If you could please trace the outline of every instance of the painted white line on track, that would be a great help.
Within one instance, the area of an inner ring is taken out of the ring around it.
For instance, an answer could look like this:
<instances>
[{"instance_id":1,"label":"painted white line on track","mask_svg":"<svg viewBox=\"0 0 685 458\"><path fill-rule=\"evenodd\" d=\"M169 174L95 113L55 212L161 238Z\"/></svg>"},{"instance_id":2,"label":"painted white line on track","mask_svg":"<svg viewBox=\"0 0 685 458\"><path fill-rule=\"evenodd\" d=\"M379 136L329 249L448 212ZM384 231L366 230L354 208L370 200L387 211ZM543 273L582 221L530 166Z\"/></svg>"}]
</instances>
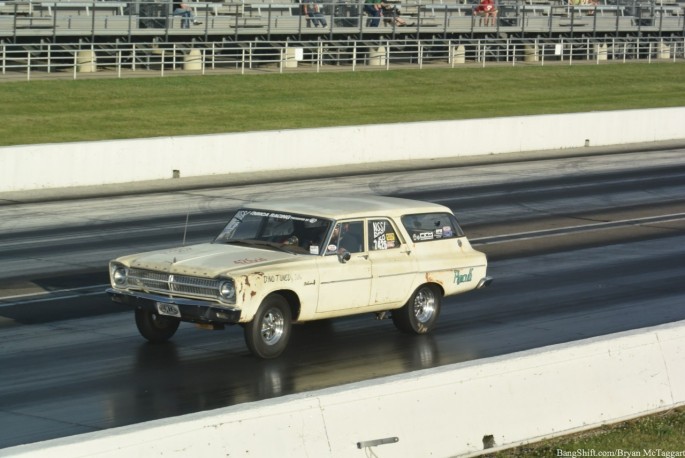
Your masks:
<instances>
[{"instance_id":1,"label":"painted white line on track","mask_svg":"<svg viewBox=\"0 0 685 458\"><path fill-rule=\"evenodd\" d=\"M679 213L668 215L647 217L632 219L602 222L556 228L546 229L536 231L524 232L502 235L478 238L473 240L473 245L478 245L507 242L515 240L526 240L543 237L565 235L571 233L583 232L625 226L630 226L681 221L685 218L685 213Z\"/></svg>"},{"instance_id":2,"label":"painted white line on track","mask_svg":"<svg viewBox=\"0 0 685 458\"><path fill-rule=\"evenodd\" d=\"M674 214L604 222L542 230L509 234L473 239L471 244L475 246L506 242L514 240L525 240L542 237L565 235L569 233L588 231L624 226L679 221L685 219L685 213ZM109 284L103 285L94 285L82 287L23 294L19 295L0 297L0 308L11 306L68 299L104 294L104 290Z\"/></svg>"},{"instance_id":3,"label":"painted white line on track","mask_svg":"<svg viewBox=\"0 0 685 458\"><path fill-rule=\"evenodd\" d=\"M10 306L52 301L77 298L104 294L104 289L110 285L97 285L85 287L61 290L47 291L11 296L0 298L0 308ZM63 294L71 292L76 294ZM91 291L95 289L100 289L97 291ZM82 290L85 292L77 292Z\"/></svg>"}]
</instances>

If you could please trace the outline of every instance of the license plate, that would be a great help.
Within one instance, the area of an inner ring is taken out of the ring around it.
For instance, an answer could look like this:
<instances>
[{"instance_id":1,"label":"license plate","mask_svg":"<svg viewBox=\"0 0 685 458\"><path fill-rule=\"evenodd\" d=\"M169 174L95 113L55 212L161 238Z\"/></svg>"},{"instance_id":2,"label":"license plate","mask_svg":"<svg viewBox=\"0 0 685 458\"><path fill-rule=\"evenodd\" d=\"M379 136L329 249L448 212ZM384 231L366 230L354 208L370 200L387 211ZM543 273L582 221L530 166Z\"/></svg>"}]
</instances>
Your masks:
<instances>
[{"instance_id":1,"label":"license plate","mask_svg":"<svg viewBox=\"0 0 685 458\"><path fill-rule=\"evenodd\" d=\"M181 315L179 307L173 304L169 304L165 303L157 302L156 305L157 310L160 315L172 316L181 318Z\"/></svg>"}]
</instances>

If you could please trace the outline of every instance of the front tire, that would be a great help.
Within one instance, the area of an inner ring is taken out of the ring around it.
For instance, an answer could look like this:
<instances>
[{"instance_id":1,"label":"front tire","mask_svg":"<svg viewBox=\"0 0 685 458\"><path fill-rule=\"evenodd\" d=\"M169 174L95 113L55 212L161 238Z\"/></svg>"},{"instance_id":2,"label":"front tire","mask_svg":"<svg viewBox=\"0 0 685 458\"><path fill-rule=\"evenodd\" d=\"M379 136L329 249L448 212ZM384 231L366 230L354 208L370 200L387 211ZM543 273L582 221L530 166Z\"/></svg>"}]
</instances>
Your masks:
<instances>
[{"instance_id":1,"label":"front tire","mask_svg":"<svg viewBox=\"0 0 685 458\"><path fill-rule=\"evenodd\" d=\"M165 316L149 311L140 309L136 309L135 314L135 319L137 327L140 333L144 338L153 343L159 343L167 341L174 335L180 324L180 320Z\"/></svg>"},{"instance_id":2,"label":"front tire","mask_svg":"<svg viewBox=\"0 0 685 458\"><path fill-rule=\"evenodd\" d=\"M413 334L425 334L431 331L435 326L440 312L442 296L436 287L429 285L421 285L414 293L409 300L403 307L392 312L392 318L393 322L398 329L403 332Z\"/></svg>"},{"instance_id":3,"label":"front tire","mask_svg":"<svg viewBox=\"0 0 685 458\"><path fill-rule=\"evenodd\" d=\"M244 335L247 346L254 356L264 359L270 359L278 357L285 349L287 345L291 334L292 322L292 313L289 305L285 299L279 295L270 295L264 299L252 321L248 323L244 326Z\"/></svg>"}]
</instances>

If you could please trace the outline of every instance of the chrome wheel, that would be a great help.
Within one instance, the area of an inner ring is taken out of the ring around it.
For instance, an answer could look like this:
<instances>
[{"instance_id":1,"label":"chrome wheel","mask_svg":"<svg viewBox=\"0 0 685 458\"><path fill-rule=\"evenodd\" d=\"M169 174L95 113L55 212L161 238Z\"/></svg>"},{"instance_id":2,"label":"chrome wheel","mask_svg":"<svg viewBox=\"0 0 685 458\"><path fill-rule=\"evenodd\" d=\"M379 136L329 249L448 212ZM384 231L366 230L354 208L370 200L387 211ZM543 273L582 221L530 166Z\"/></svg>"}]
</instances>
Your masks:
<instances>
[{"instance_id":1,"label":"chrome wheel","mask_svg":"<svg viewBox=\"0 0 685 458\"><path fill-rule=\"evenodd\" d=\"M415 295L413 306L413 311L417 321L420 323L426 323L430 321L435 314L437 306L436 305L436 299L435 292L430 288L423 288Z\"/></svg>"},{"instance_id":2,"label":"chrome wheel","mask_svg":"<svg viewBox=\"0 0 685 458\"><path fill-rule=\"evenodd\" d=\"M281 295L273 294L264 299L253 319L244 325L244 334L246 343L251 352L256 356L263 359L270 359L279 356L286 348L292 330L292 312L289 303Z\"/></svg>"},{"instance_id":3,"label":"chrome wheel","mask_svg":"<svg viewBox=\"0 0 685 458\"><path fill-rule=\"evenodd\" d=\"M261 330L261 336L263 341L268 345L274 345L280 340L283 334L285 326L285 320L283 315L278 308L272 308L266 312L262 321Z\"/></svg>"},{"instance_id":4,"label":"chrome wheel","mask_svg":"<svg viewBox=\"0 0 685 458\"><path fill-rule=\"evenodd\" d=\"M404 332L412 334L425 334L429 332L434 328L440 313L442 296L441 291L438 286L431 284L424 284L417 289L407 303L400 309L393 310L392 315L393 322L398 329Z\"/></svg>"}]
</instances>

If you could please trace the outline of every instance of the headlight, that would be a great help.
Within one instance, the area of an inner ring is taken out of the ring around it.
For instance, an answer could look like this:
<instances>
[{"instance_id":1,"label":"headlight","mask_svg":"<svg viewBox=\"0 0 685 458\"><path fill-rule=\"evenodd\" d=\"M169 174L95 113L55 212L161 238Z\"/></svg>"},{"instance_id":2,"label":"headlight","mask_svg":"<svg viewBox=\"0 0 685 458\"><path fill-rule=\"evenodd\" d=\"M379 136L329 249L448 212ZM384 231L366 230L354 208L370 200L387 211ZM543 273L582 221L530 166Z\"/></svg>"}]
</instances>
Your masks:
<instances>
[{"instance_id":1,"label":"headlight","mask_svg":"<svg viewBox=\"0 0 685 458\"><path fill-rule=\"evenodd\" d=\"M114 285L119 286L123 286L127 284L128 271L126 267L120 266L112 266L111 275L112 281Z\"/></svg>"},{"instance_id":2,"label":"headlight","mask_svg":"<svg viewBox=\"0 0 685 458\"><path fill-rule=\"evenodd\" d=\"M221 299L225 301L231 302L235 302L235 289L234 285L232 281L225 281L220 284L219 293Z\"/></svg>"}]
</instances>

